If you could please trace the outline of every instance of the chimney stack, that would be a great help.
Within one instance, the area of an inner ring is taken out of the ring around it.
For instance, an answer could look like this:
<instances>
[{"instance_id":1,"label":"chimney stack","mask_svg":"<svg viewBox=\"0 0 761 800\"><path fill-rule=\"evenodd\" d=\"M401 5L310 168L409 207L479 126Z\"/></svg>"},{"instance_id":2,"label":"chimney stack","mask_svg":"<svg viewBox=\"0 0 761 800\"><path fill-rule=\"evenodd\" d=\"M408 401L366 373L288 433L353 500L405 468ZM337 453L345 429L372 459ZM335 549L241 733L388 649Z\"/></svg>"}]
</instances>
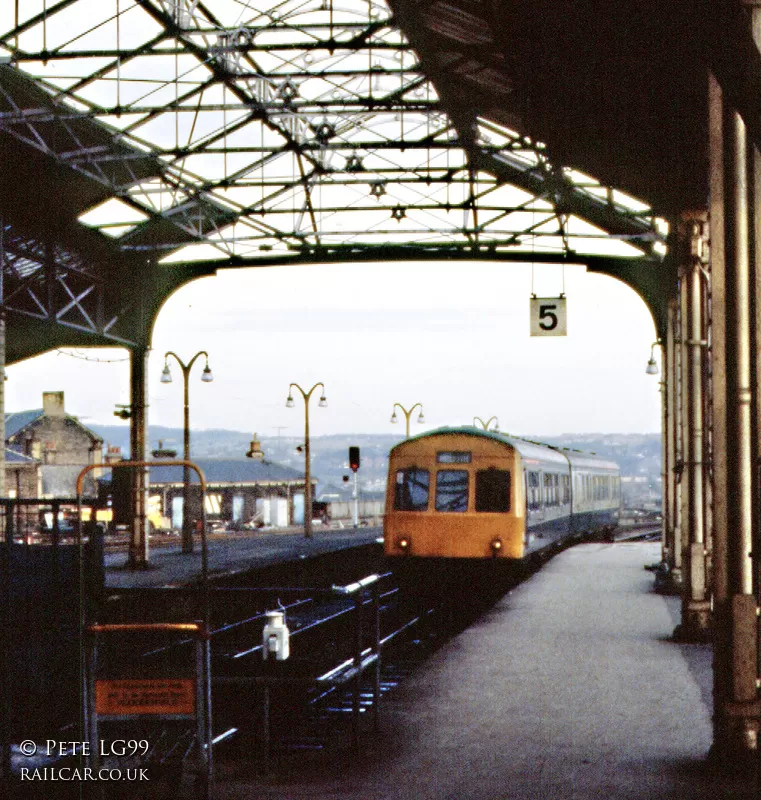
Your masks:
<instances>
[{"instance_id":1,"label":"chimney stack","mask_svg":"<svg viewBox=\"0 0 761 800\"><path fill-rule=\"evenodd\" d=\"M117 445L112 445L108 444L106 450L105 460L107 464L111 464L116 463L122 460L121 448Z\"/></svg>"},{"instance_id":2,"label":"chimney stack","mask_svg":"<svg viewBox=\"0 0 761 800\"><path fill-rule=\"evenodd\" d=\"M51 416L65 416L64 403L64 391L59 391L57 392L43 392L43 410L46 415Z\"/></svg>"}]
</instances>

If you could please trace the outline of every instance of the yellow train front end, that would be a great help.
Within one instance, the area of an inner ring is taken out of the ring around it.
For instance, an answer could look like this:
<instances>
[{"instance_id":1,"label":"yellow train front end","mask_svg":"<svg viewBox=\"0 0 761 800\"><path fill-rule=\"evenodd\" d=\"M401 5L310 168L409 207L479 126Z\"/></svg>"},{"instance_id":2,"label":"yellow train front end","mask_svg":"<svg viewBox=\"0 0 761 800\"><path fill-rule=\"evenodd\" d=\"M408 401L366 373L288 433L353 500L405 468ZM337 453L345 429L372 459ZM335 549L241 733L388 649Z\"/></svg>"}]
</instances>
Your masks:
<instances>
[{"instance_id":1,"label":"yellow train front end","mask_svg":"<svg viewBox=\"0 0 761 800\"><path fill-rule=\"evenodd\" d=\"M525 497L519 453L496 434L475 434L473 429L448 429L429 433L401 443L392 449L389 459L389 472L384 521L384 548L386 556L416 559L487 559L510 560L523 558L525 537Z\"/></svg>"}]
</instances>

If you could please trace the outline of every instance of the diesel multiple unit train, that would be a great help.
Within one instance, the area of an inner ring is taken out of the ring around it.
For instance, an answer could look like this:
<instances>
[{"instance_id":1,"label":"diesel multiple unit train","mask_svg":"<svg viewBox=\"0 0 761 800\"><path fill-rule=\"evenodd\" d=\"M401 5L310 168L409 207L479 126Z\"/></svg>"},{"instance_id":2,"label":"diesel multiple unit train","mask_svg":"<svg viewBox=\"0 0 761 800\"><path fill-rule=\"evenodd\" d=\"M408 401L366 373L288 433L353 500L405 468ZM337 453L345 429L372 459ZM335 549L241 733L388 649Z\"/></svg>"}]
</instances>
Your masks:
<instances>
[{"instance_id":1,"label":"diesel multiple unit train","mask_svg":"<svg viewBox=\"0 0 761 800\"><path fill-rule=\"evenodd\" d=\"M390 451L384 532L385 556L411 559L470 560L523 560L573 536L614 529L620 507L620 475L618 465L598 457L474 428L440 428L401 442Z\"/></svg>"}]
</instances>

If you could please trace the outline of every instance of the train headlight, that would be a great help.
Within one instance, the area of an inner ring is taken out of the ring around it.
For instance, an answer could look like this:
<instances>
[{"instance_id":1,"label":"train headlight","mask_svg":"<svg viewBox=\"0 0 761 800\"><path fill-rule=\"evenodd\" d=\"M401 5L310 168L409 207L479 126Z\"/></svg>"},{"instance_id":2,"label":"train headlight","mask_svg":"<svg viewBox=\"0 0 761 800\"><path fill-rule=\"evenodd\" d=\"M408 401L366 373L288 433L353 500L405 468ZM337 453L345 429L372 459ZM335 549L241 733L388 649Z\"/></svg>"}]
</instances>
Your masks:
<instances>
[{"instance_id":1,"label":"train headlight","mask_svg":"<svg viewBox=\"0 0 761 800\"><path fill-rule=\"evenodd\" d=\"M410 547L410 541L408 537L404 536L397 537L396 543L398 548L404 552L408 552Z\"/></svg>"},{"instance_id":2,"label":"train headlight","mask_svg":"<svg viewBox=\"0 0 761 800\"><path fill-rule=\"evenodd\" d=\"M500 538L495 538L491 543L491 547L493 555L496 556L499 554L502 548L502 542Z\"/></svg>"}]
</instances>

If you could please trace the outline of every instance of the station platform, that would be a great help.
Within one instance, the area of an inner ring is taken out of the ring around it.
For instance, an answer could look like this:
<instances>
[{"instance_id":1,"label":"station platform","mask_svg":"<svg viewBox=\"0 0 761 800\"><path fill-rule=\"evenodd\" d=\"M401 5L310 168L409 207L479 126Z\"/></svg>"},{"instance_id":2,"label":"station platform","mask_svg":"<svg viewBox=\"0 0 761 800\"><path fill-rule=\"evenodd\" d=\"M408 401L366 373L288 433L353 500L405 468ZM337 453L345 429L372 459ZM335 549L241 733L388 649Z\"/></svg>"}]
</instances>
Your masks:
<instances>
[{"instance_id":1,"label":"station platform","mask_svg":"<svg viewBox=\"0 0 761 800\"><path fill-rule=\"evenodd\" d=\"M208 543L208 572L210 581L278 564L312 558L334 552L370 545L382 536L382 528L374 528L313 530L312 538L306 539L301 529L284 532L254 532L243 535L226 535L221 538L211 538ZM105 586L112 589L184 586L198 583L201 573L201 547L197 540L194 545L195 553L183 555L179 537L176 546L157 548L149 552L149 567L142 569L129 569L126 565L126 553L112 553L105 556Z\"/></svg>"},{"instance_id":2,"label":"station platform","mask_svg":"<svg viewBox=\"0 0 761 800\"><path fill-rule=\"evenodd\" d=\"M482 619L447 643L383 700L379 734L365 734L360 757L315 760L310 770L303 755L291 771L285 758L265 777L239 765L231 773L220 764L213 797L226 800L471 800L757 800L759 793L752 777L715 774L706 762L711 742L711 645L675 643L670 636L679 620L679 599L654 593L652 574L642 568L659 560L660 544L649 543L580 544L556 556L537 573L501 599Z\"/></svg>"}]
</instances>

